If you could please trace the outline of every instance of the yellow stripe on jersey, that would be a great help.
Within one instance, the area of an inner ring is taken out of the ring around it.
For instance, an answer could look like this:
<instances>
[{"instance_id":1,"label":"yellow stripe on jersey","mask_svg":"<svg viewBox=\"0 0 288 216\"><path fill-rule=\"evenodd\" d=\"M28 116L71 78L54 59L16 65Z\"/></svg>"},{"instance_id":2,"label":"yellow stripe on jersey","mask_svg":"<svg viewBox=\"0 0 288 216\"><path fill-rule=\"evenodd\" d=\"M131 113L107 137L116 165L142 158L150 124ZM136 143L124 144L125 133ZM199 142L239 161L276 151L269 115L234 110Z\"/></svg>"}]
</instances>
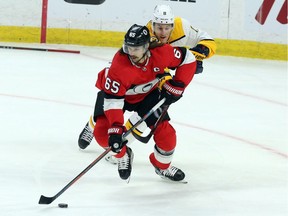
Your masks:
<instances>
[{"instance_id":1,"label":"yellow stripe on jersey","mask_svg":"<svg viewBox=\"0 0 288 216\"><path fill-rule=\"evenodd\" d=\"M216 48L217 48L216 44L214 40L203 40L201 41L197 44L201 44L207 47L208 49L209 47L209 54L205 59L209 58L215 54L216 52Z\"/></svg>"},{"instance_id":2,"label":"yellow stripe on jersey","mask_svg":"<svg viewBox=\"0 0 288 216\"><path fill-rule=\"evenodd\" d=\"M185 35L183 28L182 21L180 17L175 17L174 22L174 27L171 34L169 39L168 42L169 43L175 42L176 41L186 36Z\"/></svg>"},{"instance_id":3,"label":"yellow stripe on jersey","mask_svg":"<svg viewBox=\"0 0 288 216\"><path fill-rule=\"evenodd\" d=\"M148 29L151 37L155 37L155 36L152 29L152 20L150 20L146 25L146 26Z\"/></svg>"}]
</instances>

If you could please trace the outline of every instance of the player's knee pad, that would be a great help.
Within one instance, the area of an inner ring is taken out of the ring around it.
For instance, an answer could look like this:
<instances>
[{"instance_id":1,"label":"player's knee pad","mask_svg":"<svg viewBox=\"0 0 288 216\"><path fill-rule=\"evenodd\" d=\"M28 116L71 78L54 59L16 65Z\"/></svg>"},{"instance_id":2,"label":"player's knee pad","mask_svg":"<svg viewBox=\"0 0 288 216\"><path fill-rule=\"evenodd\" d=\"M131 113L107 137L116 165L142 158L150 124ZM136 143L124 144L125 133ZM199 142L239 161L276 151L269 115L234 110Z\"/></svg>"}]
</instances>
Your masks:
<instances>
[{"instance_id":1,"label":"player's knee pad","mask_svg":"<svg viewBox=\"0 0 288 216\"><path fill-rule=\"evenodd\" d=\"M106 117L104 116L98 116L97 119L97 123L95 125L93 134L96 141L99 145L105 148L106 147L108 147L108 136L107 132L109 127L109 123Z\"/></svg>"}]
</instances>

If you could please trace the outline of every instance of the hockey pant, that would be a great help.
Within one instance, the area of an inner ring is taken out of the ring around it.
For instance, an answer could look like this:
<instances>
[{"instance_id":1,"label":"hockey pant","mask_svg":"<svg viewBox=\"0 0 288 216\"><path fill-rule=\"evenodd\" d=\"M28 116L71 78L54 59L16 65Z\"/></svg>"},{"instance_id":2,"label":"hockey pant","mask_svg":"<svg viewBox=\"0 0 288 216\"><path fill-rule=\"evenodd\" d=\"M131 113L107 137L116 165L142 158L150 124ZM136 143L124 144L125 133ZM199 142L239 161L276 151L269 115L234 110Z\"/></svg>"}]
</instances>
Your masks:
<instances>
[{"instance_id":1,"label":"hockey pant","mask_svg":"<svg viewBox=\"0 0 288 216\"><path fill-rule=\"evenodd\" d=\"M154 151L150 156L150 162L156 167L163 169L167 169L170 165L176 145L176 131L169 122L170 118L167 112L162 122L158 125L155 131L153 138L155 142ZM104 96L104 92L100 91L97 98L94 113L94 120L96 124L94 128L94 137L98 144L104 148L108 148L108 136L107 131L110 126L108 120L105 115L103 110ZM157 90L156 90L151 93L142 101L138 104L130 104L125 102L124 106L124 110L133 111L137 112L139 116L144 116L159 100L159 94ZM146 120L143 126L141 123L140 127L146 127L146 124L151 129L159 117L160 113L152 115L146 119ZM116 158L120 158L123 157L126 151L126 145L121 151L121 152L115 155ZM131 133L127 138L129 144L135 140L135 139ZM136 123L137 119L132 120L132 125ZM132 127L130 126L128 129ZM139 129L139 127L136 128Z\"/></svg>"}]
</instances>

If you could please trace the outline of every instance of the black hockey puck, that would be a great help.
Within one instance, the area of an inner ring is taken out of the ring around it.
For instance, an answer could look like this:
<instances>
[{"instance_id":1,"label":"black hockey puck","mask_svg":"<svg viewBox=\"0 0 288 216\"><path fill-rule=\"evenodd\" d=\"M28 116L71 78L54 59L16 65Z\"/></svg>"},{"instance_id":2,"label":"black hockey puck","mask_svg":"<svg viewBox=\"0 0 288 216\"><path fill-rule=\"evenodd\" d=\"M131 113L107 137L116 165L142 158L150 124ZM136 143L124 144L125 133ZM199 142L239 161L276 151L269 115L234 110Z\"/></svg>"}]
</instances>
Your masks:
<instances>
[{"instance_id":1,"label":"black hockey puck","mask_svg":"<svg viewBox=\"0 0 288 216\"><path fill-rule=\"evenodd\" d=\"M68 208L68 204L64 203L60 203L59 202L58 207L63 208Z\"/></svg>"}]
</instances>

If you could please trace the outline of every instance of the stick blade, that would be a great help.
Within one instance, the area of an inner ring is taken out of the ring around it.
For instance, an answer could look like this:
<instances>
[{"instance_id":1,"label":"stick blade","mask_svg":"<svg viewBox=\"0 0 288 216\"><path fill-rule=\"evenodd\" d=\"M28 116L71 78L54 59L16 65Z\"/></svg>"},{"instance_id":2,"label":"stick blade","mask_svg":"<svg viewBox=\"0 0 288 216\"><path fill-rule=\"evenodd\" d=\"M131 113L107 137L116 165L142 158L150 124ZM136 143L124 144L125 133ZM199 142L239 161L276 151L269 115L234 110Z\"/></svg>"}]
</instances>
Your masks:
<instances>
[{"instance_id":1,"label":"stick blade","mask_svg":"<svg viewBox=\"0 0 288 216\"><path fill-rule=\"evenodd\" d=\"M132 135L139 141L143 143L148 143L153 134L153 133L150 132L146 137L144 137L135 133L132 131Z\"/></svg>"},{"instance_id":2,"label":"stick blade","mask_svg":"<svg viewBox=\"0 0 288 216\"><path fill-rule=\"evenodd\" d=\"M38 204L48 204L52 203L55 199L54 197L48 197L41 195L41 196L39 200Z\"/></svg>"}]
</instances>

